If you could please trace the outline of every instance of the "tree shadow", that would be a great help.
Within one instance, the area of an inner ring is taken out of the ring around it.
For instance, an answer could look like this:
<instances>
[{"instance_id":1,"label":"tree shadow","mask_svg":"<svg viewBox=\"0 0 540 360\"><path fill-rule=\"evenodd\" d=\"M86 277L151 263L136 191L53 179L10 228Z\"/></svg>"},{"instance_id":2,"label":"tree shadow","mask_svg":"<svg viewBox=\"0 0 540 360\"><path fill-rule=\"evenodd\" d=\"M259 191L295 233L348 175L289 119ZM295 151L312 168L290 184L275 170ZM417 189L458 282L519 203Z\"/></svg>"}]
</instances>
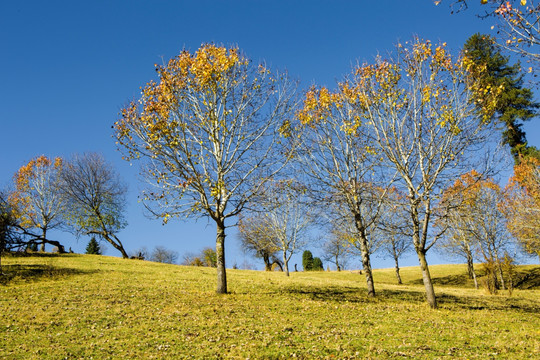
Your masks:
<instances>
[{"instance_id":1,"label":"tree shadow","mask_svg":"<svg viewBox=\"0 0 540 360\"><path fill-rule=\"evenodd\" d=\"M521 289L531 289L540 288L540 267L536 267L536 268L524 270L518 269L514 283L514 287Z\"/></svg>"},{"instance_id":2,"label":"tree shadow","mask_svg":"<svg viewBox=\"0 0 540 360\"><path fill-rule=\"evenodd\" d=\"M3 256L15 258L35 257L40 258L50 258L63 257L71 255L79 255L77 254L72 254L66 253L62 254L58 253L40 252L34 252L18 251L14 251L12 252L8 252L1 255Z\"/></svg>"},{"instance_id":3,"label":"tree shadow","mask_svg":"<svg viewBox=\"0 0 540 360\"><path fill-rule=\"evenodd\" d=\"M338 287L334 286L320 287L300 288L292 286L288 286L281 289L281 292L285 292L290 295L317 301L344 303L405 302L414 305L418 305L425 304L425 293L422 288L418 290L410 289L378 289L376 298L369 298L365 289L353 287ZM440 308L464 309L469 310L501 310L505 311L509 310L535 314L540 313L540 302L532 302L522 298L503 295L486 297L481 295L453 295L439 292L435 295Z\"/></svg>"},{"instance_id":4,"label":"tree shadow","mask_svg":"<svg viewBox=\"0 0 540 360\"><path fill-rule=\"evenodd\" d=\"M47 265L25 264L26 265L16 264L10 264L8 265L2 265L0 279L0 285L7 285L12 282L18 281L27 282L34 282L53 279L64 278L70 276L85 274L91 274L99 272L99 270L84 270L69 268L64 268Z\"/></svg>"},{"instance_id":5,"label":"tree shadow","mask_svg":"<svg viewBox=\"0 0 540 360\"><path fill-rule=\"evenodd\" d=\"M473 280L469 279L468 274L459 274L457 275L451 275L440 277L432 277L432 281L435 286L445 286L464 287L469 288L474 287ZM423 279L417 279L409 282L410 284L419 285L423 285Z\"/></svg>"},{"instance_id":6,"label":"tree shadow","mask_svg":"<svg viewBox=\"0 0 540 360\"><path fill-rule=\"evenodd\" d=\"M346 302L353 303L361 303L368 302L367 292L365 290L353 287L341 287L334 286L301 288L293 286L287 286L280 289L280 291L294 296L305 298L316 301L337 302L342 303Z\"/></svg>"}]
</instances>

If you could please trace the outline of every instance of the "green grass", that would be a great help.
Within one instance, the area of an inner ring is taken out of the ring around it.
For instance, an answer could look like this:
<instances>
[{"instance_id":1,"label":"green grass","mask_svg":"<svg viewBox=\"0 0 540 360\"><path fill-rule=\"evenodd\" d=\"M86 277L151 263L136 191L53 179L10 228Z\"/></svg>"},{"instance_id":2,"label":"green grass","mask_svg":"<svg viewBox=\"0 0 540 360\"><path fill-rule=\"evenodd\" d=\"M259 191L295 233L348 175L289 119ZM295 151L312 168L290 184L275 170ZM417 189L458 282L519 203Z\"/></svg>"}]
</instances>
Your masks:
<instances>
[{"instance_id":1,"label":"green grass","mask_svg":"<svg viewBox=\"0 0 540 360\"><path fill-rule=\"evenodd\" d=\"M540 358L540 288L538 284L540 266L519 267L520 287L510 297L506 291L490 296L483 290L475 290L465 275L466 267L459 265L431 266L440 308L434 311L425 304L420 272L417 268L403 268L402 275L405 285L396 286L393 269L374 270L377 298L371 299L366 296L364 275L350 272L330 272L292 273L289 279L284 274L241 270L228 270L229 295L215 295L216 269L178 266L92 255L63 255L55 256L7 257L2 259L4 275L0 291L0 359L42 359L195 358L284 358L451 359L525 359Z\"/></svg>"}]
</instances>

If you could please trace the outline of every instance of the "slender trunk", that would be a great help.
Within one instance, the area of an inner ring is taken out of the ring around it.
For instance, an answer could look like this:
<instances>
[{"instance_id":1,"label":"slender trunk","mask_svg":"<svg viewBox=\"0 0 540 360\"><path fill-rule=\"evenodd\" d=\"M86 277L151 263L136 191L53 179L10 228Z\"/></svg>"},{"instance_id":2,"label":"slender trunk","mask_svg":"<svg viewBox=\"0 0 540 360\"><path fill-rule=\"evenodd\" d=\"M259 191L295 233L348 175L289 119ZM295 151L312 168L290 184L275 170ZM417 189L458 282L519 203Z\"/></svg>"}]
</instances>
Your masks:
<instances>
[{"instance_id":1,"label":"slender trunk","mask_svg":"<svg viewBox=\"0 0 540 360\"><path fill-rule=\"evenodd\" d=\"M363 269L365 273L366 281L367 285L368 297L375 297L376 293L375 292L374 283L371 266L368 242L363 224L359 213L355 214L355 215L355 223L359 234L361 247L361 254Z\"/></svg>"},{"instance_id":2,"label":"slender trunk","mask_svg":"<svg viewBox=\"0 0 540 360\"><path fill-rule=\"evenodd\" d=\"M402 280L400 276L400 270L398 261L398 257L396 256L394 257L395 261L395 268L397 280L398 285L402 285Z\"/></svg>"},{"instance_id":3,"label":"slender trunk","mask_svg":"<svg viewBox=\"0 0 540 360\"><path fill-rule=\"evenodd\" d=\"M217 294L226 294L227 292L226 267L225 269L225 227L224 220L220 219L217 223L216 249L217 261Z\"/></svg>"},{"instance_id":4,"label":"slender trunk","mask_svg":"<svg viewBox=\"0 0 540 360\"><path fill-rule=\"evenodd\" d=\"M478 289L478 283L476 275L474 268L474 266L475 265L471 264L472 268L472 273L475 286L475 289Z\"/></svg>"},{"instance_id":5,"label":"slender trunk","mask_svg":"<svg viewBox=\"0 0 540 360\"><path fill-rule=\"evenodd\" d=\"M287 277L289 277L289 273L288 260L286 256L286 252L283 252L283 260L284 270Z\"/></svg>"},{"instance_id":6,"label":"slender trunk","mask_svg":"<svg viewBox=\"0 0 540 360\"><path fill-rule=\"evenodd\" d=\"M45 252L45 248L46 234L46 229L44 229L46 228L42 229L42 242L40 248L40 252Z\"/></svg>"},{"instance_id":7,"label":"slender trunk","mask_svg":"<svg viewBox=\"0 0 540 360\"><path fill-rule=\"evenodd\" d=\"M341 267L340 267L338 259L338 255L335 256L335 261L336 267L338 272L341 271Z\"/></svg>"},{"instance_id":8,"label":"slender trunk","mask_svg":"<svg viewBox=\"0 0 540 360\"><path fill-rule=\"evenodd\" d=\"M362 263L366 278L368 294L369 297L375 297L376 293L375 292L374 283L371 266L370 261L370 257L368 249L368 245L367 240L364 233L361 240L362 242L361 251Z\"/></svg>"},{"instance_id":9,"label":"slender trunk","mask_svg":"<svg viewBox=\"0 0 540 360\"><path fill-rule=\"evenodd\" d=\"M267 253L263 253L262 256L263 256L263 260L265 264L265 271L271 271L272 265L270 262L269 255Z\"/></svg>"},{"instance_id":10,"label":"slender trunk","mask_svg":"<svg viewBox=\"0 0 540 360\"><path fill-rule=\"evenodd\" d=\"M504 280L502 268L500 264L500 262L497 258L497 268L499 275L501 283L502 290L506 290L505 282Z\"/></svg>"},{"instance_id":11,"label":"slender trunk","mask_svg":"<svg viewBox=\"0 0 540 360\"><path fill-rule=\"evenodd\" d=\"M469 279L473 279L475 277L474 272L473 261L473 257L469 249L466 250L467 264L467 268Z\"/></svg>"},{"instance_id":12,"label":"slender trunk","mask_svg":"<svg viewBox=\"0 0 540 360\"><path fill-rule=\"evenodd\" d=\"M431 308L437 308L437 304L434 290L432 281L429 270L428 264L426 259L425 252L417 249L417 253L419 260L423 278L423 282L425 287L426 293L426 298L428 303Z\"/></svg>"},{"instance_id":13,"label":"slender trunk","mask_svg":"<svg viewBox=\"0 0 540 360\"><path fill-rule=\"evenodd\" d=\"M114 248L121 252L122 256L124 259L128 259L129 257L122 244L118 238L116 236L112 235L113 236L115 240L112 239L109 235L105 233L106 234L101 234Z\"/></svg>"}]
</instances>

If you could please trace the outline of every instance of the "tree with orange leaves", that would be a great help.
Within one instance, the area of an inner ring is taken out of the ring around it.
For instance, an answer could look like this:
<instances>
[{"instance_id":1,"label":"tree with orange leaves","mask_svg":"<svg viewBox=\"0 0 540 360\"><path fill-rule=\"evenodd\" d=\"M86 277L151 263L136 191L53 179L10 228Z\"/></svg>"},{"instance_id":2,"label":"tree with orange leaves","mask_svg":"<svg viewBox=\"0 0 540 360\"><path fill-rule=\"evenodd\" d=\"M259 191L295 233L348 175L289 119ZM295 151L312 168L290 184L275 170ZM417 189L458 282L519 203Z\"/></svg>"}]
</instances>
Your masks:
<instances>
[{"instance_id":1,"label":"tree with orange leaves","mask_svg":"<svg viewBox=\"0 0 540 360\"><path fill-rule=\"evenodd\" d=\"M160 80L150 82L143 88L140 99L133 101L123 108L121 117L114 125L117 140L128 161L144 160L143 173L151 186L144 194L144 200L151 211L165 222L172 217L210 217L216 224L217 282L217 293L226 293L225 244L226 221L239 214L264 184L275 176L286 164L291 155L284 148L288 127L288 121L295 104L293 97L296 86L285 74L273 73L263 64L255 65L236 48L204 44L194 53L185 50L166 64L156 68Z\"/></svg>"},{"instance_id":2,"label":"tree with orange leaves","mask_svg":"<svg viewBox=\"0 0 540 360\"><path fill-rule=\"evenodd\" d=\"M519 164L514 167L514 175L511 179L506 189L505 200L503 203L502 208L508 220L508 229L518 241L521 247L526 253L540 257L540 160L530 157L522 160Z\"/></svg>"},{"instance_id":3,"label":"tree with orange leaves","mask_svg":"<svg viewBox=\"0 0 540 360\"><path fill-rule=\"evenodd\" d=\"M499 282L505 288L502 264L502 259L511 246L512 240L506 228L506 220L501 210L501 205L504 200L504 192L493 179L487 178L473 169L455 181L453 185L445 190L442 203L447 210L443 221L436 223L439 228L446 228L439 245L446 253L465 257L467 261L469 274L478 288L473 258L477 256L484 262L486 270L494 272L491 276L494 282L494 288L498 288ZM495 275L500 276L497 282Z\"/></svg>"},{"instance_id":4,"label":"tree with orange leaves","mask_svg":"<svg viewBox=\"0 0 540 360\"><path fill-rule=\"evenodd\" d=\"M41 251L45 251L45 244L50 244L57 247L60 253L65 252L64 247L58 241L52 240L47 238L47 232L52 229L60 227L63 223L64 201L60 189L60 176L62 169L62 158L49 158L45 156L40 156L33 159L19 169L14 177L15 186L15 190L9 197L9 201L19 222L21 228L24 228L26 233L32 233L30 242L41 243Z\"/></svg>"}]
</instances>

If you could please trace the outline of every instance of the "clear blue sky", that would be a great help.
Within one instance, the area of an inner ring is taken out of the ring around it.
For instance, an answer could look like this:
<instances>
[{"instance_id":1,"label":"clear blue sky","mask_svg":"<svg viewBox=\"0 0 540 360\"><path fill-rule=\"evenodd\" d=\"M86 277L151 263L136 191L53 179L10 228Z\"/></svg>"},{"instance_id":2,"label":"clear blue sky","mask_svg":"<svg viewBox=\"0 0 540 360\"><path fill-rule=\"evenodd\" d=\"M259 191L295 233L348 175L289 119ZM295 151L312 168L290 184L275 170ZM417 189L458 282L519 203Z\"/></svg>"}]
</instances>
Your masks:
<instances>
[{"instance_id":1,"label":"clear blue sky","mask_svg":"<svg viewBox=\"0 0 540 360\"><path fill-rule=\"evenodd\" d=\"M490 20L483 21L475 17L477 5L463 13L451 15L448 4L434 5L431 0L327 1L304 0L284 1L203 1L128 0L124 1L5 1L0 3L0 121L1 127L0 154L0 187L5 187L18 168L37 155L68 157L72 154L90 151L101 152L116 168L129 185L128 227L118 235L129 252L146 245L150 249L159 244L182 253L197 251L205 246L215 246L215 226L204 219L196 221L172 221L164 227L159 221L145 218L137 196L141 188L136 165L130 167L116 150L111 127L117 118L120 108L129 100L139 95L139 87L155 77L154 64L173 57L184 48L194 51L204 42L238 46L255 61L264 60L274 68L285 69L294 77L300 78L303 88L315 83L332 87L357 61L369 61L378 53L386 53L399 40L406 41L417 35L422 38L444 42L457 51L469 36L476 32L492 33ZM235 231L231 229L226 243L228 267L248 261L261 267L261 263L244 256L239 249ZM88 239L83 237L77 242L70 235L59 233L54 235L77 252L83 252ZM526 127L530 144L539 145L537 126L532 124ZM390 262L374 258L374 267L392 266ZM109 244L107 254L117 256L117 252ZM444 261L431 254L431 263ZM412 256L406 263L414 266L417 262Z\"/></svg>"}]
</instances>

